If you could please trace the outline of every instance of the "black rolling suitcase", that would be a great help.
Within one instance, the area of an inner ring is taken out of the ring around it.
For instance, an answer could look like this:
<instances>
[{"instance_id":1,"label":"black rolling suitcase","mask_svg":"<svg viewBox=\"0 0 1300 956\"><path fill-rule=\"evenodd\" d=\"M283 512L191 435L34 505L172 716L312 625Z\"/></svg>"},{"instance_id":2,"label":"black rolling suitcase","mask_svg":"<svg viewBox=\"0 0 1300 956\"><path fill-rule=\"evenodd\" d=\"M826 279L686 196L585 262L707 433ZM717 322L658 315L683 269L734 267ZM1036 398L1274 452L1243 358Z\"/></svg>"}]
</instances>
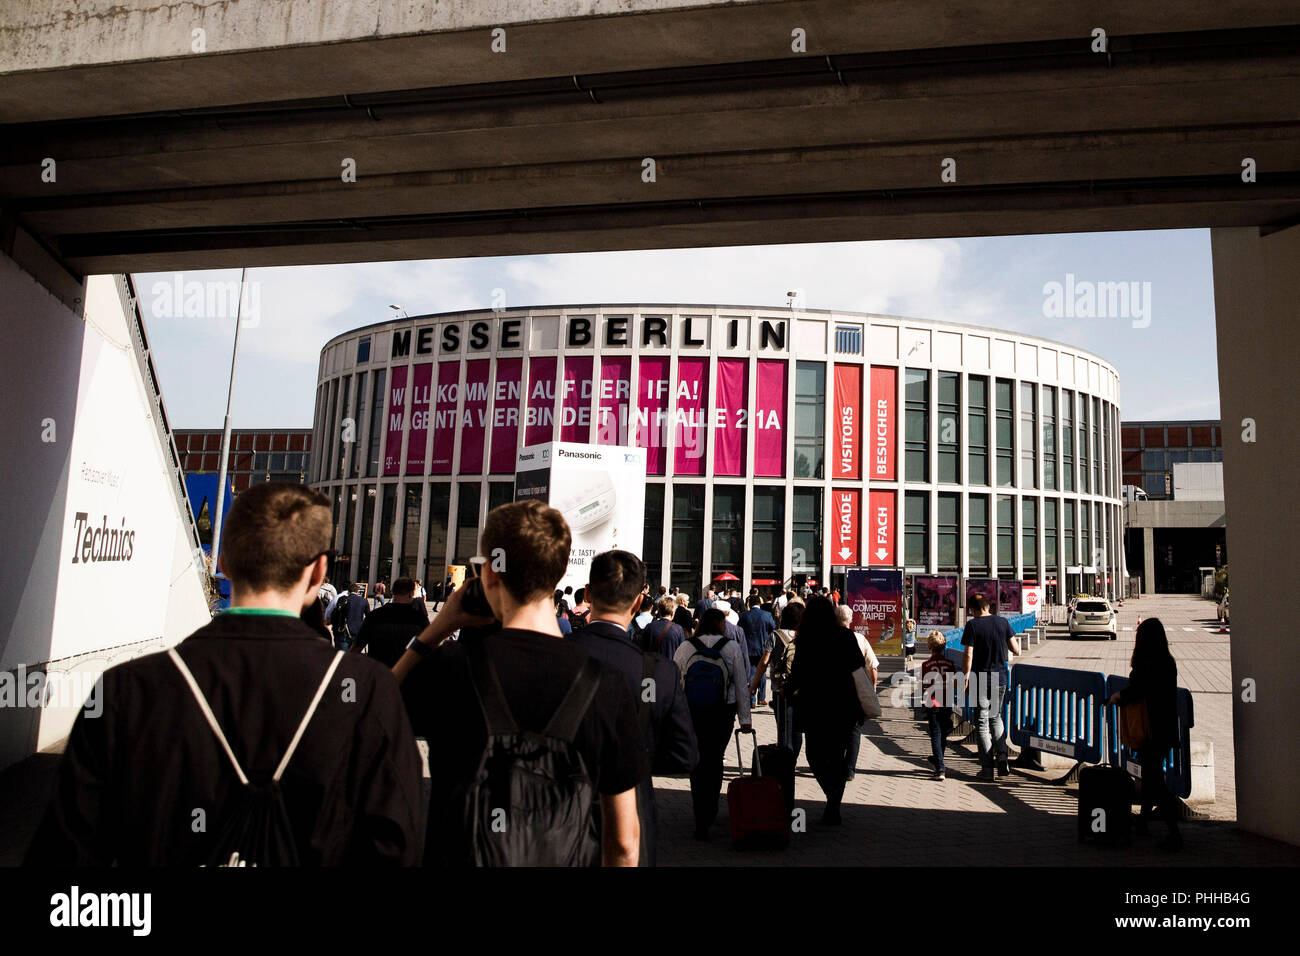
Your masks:
<instances>
[{"instance_id":1,"label":"black rolling suitcase","mask_svg":"<svg viewBox=\"0 0 1300 956\"><path fill-rule=\"evenodd\" d=\"M1131 838L1131 807L1134 801L1135 791L1133 781L1123 769L1109 766L1085 766L1080 769L1079 776L1077 828L1080 843L1092 837L1099 842L1110 844L1127 844Z\"/></svg>"},{"instance_id":2,"label":"black rolling suitcase","mask_svg":"<svg viewBox=\"0 0 1300 956\"><path fill-rule=\"evenodd\" d=\"M780 783L786 802L788 811L794 809L795 795L794 787L795 781L795 757L792 749L783 745L770 744L757 747L756 758L761 775L765 777L775 777Z\"/></svg>"}]
</instances>

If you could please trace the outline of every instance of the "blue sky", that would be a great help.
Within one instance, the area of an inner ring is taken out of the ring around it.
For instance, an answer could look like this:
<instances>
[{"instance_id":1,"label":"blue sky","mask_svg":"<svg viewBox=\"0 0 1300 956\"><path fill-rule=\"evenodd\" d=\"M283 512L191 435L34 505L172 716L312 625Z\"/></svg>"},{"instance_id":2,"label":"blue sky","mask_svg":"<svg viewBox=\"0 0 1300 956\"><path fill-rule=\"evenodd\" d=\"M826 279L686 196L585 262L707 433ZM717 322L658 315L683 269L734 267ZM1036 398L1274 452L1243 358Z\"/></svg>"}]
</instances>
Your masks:
<instances>
[{"instance_id":1,"label":"blue sky","mask_svg":"<svg viewBox=\"0 0 1300 956\"><path fill-rule=\"evenodd\" d=\"M1124 420L1219 418L1218 387L1210 242L1208 230L1167 231L759 246L394 262L249 270L257 319L242 329L231 425L236 428L311 426L319 348L336 333L397 316L388 306L400 304L410 315L493 306L494 289L504 290L506 307L571 303L646 302L785 306L789 289L802 291L797 305L954 321L1033 334L1087 349L1113 363L1120 375ZM185 318L164 292L177 286L171 273L134 276L170 420L176 428L220 428L223 419L234 325L233 308ZM1145 327L1143 318L1056 318L1045 315L1045 285L1066 282L1069 273L1079 282L1135 282L1151 291ZM237 281L238 270L182 273L181 284Z\"/></svg>"}]
</instances>

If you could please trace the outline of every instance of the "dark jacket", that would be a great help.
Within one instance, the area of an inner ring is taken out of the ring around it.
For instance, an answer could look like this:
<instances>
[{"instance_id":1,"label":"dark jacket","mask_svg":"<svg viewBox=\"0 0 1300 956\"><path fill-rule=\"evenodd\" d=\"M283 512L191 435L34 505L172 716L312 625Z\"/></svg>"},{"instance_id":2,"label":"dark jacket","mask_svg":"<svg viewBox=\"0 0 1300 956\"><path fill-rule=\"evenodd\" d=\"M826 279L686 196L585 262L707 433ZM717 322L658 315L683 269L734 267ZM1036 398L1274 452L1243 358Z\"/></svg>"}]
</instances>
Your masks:
<instances>
[{"instance_id":1,"label":"dark jacket","mask_svg":"<svg viewBox=\"0 0 1300 956\"><path fill-rule=\"evenodd\" d=\"M684 606L679 605L675 611L672 619L674 623L681 627L684 633L688 635L692 632L694 625L694 619L688 609Z\"/></svg>"},{"instance_id":2,"label":"dark jacket","mask_svg":"<svg viewBox=\"0 0 1300 956\"><path fill-rule=\"evenodd\" d=\"M814 731L844 728L858 723L863 716L852 674L866 665L853 632L842 626L827 632L808 632L802 629L797 634L798 652L783 689L786 694L794 696L795 718L801 729Z\"/></svg>"},{"instance_id":3,"label":"dark jacket","mask_svg":"<svg viewBox=\"0 0 1300 956\"><path fill-rule=\"evenodd\" d=\"M655 653L653 675L655 692L649 725L650 740L645 743L651 756L653 774L685 774L693 770L698 760L697 742L676 664ZM643 706L643 679L645 663L643 653L618 625L602 621L595 621L566 639L583 648L589 655L614 667L624 674L639 706ZM655 831L657 819L652 779L648 777L638 787L638 807L641 814L641 866L655 866Z\"/></svg>"},{"instance_id":4,"label":"dark jacket","mask_svg":"<svg viewBox=\"0 0 1300 956\"><path fill-rule=\"evenodd\" d=\"M240 782L179 670L166 653L154 653L109 669L102 678L102 714L93 719L79 713L63 757L56 794L28 853L28 862L38 865L198 866L207 862L221 828L223 808L232 807ZM343 657L282 778L282 794L303 866L420 863L421 760L391 670L355 653ZM298 618L222 614L183 641L177 649L209 703L241 767L254 784L269 781L336 652ZM195 810L205 810L206 828L194 833Z\"/></svg>"},{"instance_id":5,"label":"dark jacket","mask_svg":"<svg viewBox=\"0 0 1300 956\"><path fill-rule=\"evenodd\" d=\"M355 636L352 650L359 651L368 648L370 657L391 669L402 656L408 643L428 625L427 617L410 603L392 601L370 612Z\"/></svg>"},{"instance_id":6,"label":"dark jacket","mask_svg":"<svg viewBox=\"0 0 1300 956\"><path fill-rule=\"evenodd\" d=\"M1171 657L1164 663L1157 662L1154 666L1132 668L1129 677L1129 683L1120 693L1120 706L1130 705L1140 701L1146 702L1150 731L1150 745L1163 750L1173 747L1178 740L1176 692L1177 694L1177 674L1176 665Z\"/></svg>"}]
</instances>

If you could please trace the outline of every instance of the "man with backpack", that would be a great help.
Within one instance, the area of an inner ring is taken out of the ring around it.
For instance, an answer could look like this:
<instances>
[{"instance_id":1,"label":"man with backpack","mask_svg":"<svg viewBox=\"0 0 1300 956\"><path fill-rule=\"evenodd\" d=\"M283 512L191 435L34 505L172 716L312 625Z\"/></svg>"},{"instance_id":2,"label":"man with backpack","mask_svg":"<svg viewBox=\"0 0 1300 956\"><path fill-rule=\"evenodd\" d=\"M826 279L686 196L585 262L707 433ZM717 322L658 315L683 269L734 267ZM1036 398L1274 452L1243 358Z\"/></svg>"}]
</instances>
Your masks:
<instances>
[{"instance_id":1,"label":"man with backpack","mask_svg":"<svg viewBox=\"0 0 1300 956\"><path fill-rule=\"evenodd\" d=\"M695 736L676 666L664 656L643 650L629 637L628 629L634 607L650 598L644 593L645 565L631 552L615 550L599 554L592 560L587 595L591 603L591 620L587 627L575 633L571 640L594 657L618 669L624 675L634 699L638 701L640 723L653 774L688 774L698 761ZM652 779L649 774L637 785L637 800L641 831L640 866L656 866L657 811Z\"/></svg>"},{"instance_id":2,"label":"man with backpack","mask_svg":"<svg viewBox=\"0 0 1300 956\"><path fill-rule=\"evenodd\" d=\"M352 582L347 592L339 595L327 611L327 619L334 637L335 648L347 652L360 629L365 618L369 613L368 603L361 593L360 583Z\"/></svg>"},{"instance_id":3,"label":"man with backpack","mask_svg":"<svg viewBox=\"0 0 1300 956\"><path fill-rule=\"evenodd\" d=\"M111 668L103 674L100 715L78 714L62 762L56 795L28 852L28 863L43 866L331 866L416 865L420 860L420 756L396 685L388 668L362 655L345 655L329 647L298 615L316 598L329 561L331 509L328 497L297 484L261 483L236 496L225 525L219 564L231 583L231 607L167 652L152 653Z\"/></svg>"},{"instance_id":4,"label":"man with backpack","mask_svg":"<svg viewBox=\"0 0 1300 956\"><path fill-rule=\"evenodd\" d=\"M737 716L742 730L752 730L748 692L748 665L742 637L739 641L727 636L725 613L715 607L703 613L695 636L683 643L673 657L682 677L682 684L699 748L699 761L691 776L691 790L694 813L696 839L707 839L710 827L716 820L721 789L723 760Z\"/></svg>"},{"instance_id":5,"label":"man with backpack","mask_svg":"<svg viewBox=\"0 0 1300 956\"><path fill-rule=\"evenodd\" d=\"M417 665L421 700L416 731L428 739L431 788L425 859L428 866L589 865L636 866L640 849L636 786L650 774L650 761L642 735L636 701L622 672L592 657L573 639L560 639L553 592L568 566L572 535L560 512L538 501L526 500L498 506L488 514L481 536L481 552L494 556L474 579L452 593L432 623L413 641L392 671L401 682ZM501 629L445 642L452 632L496 619Z\"/></svg>"}]
</instances>

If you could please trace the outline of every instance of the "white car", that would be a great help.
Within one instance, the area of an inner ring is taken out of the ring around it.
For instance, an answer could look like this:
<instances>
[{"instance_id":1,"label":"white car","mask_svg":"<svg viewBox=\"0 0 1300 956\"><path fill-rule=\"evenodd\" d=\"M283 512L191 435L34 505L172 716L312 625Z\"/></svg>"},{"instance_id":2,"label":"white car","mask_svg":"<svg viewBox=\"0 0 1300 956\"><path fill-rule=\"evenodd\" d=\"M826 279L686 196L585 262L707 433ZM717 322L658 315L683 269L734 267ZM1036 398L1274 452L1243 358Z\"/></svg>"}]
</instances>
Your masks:
<instances>
[{"instance_id":1,"label":"white car","mask_svg":"<svg viewBox=\"0 0 1300 956\"><path fill-rule=\"evenodd\" d=\"M1113 640L1117 639L1117 613L1107 600L1099 598L1079 599L1071 610L1068 619L1069 632L1072 639L1082 634L1102 634Z\"/></svg>"}]
</instances>

